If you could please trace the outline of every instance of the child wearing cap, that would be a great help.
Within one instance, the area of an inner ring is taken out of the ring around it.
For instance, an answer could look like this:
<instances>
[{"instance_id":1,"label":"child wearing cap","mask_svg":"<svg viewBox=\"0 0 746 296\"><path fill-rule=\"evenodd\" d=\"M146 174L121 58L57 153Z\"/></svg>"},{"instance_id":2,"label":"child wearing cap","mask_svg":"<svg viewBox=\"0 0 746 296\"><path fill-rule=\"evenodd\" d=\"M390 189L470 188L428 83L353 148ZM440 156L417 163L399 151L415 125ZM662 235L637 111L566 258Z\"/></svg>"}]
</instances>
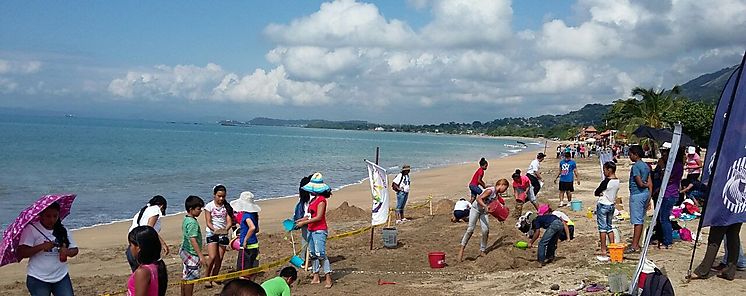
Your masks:
<instances>
[{"instance_id":1,"label":"child wearing cap","mask_svg":"<svg viewBox=\"0 0 746 296\"><path fill-rule=\"evenodd\" d=\"M698 180L701 174L703 166L703 162L697 151L696 147L692 146L687 147L686 163L687 175L687 179L692 180Z\"/></svg>"},{"instance_id":2,"label":"child wearing cap","mask_svg":"<svg viewBox=\"0 0 746 296\"><path fill-rule=\"evenodd\" d=\"M549 205L545 204L541 204L538 211L539 216L533 220L532 225L534 232L529 245L532 248L534 243L538 240L541 233L541 228L545 229L538 246L537 257L538 261L543 265L552 262L555 257L557 247L557 243L560 237L560 233L564 230L566 237L571 237L568 226L557 216L552 214Z\"/></svg>"}]
</instances>

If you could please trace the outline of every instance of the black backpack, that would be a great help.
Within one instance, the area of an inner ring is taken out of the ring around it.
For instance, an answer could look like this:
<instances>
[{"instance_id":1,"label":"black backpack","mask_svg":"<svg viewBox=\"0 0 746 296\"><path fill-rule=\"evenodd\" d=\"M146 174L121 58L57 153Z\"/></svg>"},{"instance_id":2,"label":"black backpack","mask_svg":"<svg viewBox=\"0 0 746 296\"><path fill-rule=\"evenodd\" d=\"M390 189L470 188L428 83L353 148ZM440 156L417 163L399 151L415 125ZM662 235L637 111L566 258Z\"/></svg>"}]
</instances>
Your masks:
<instances>
[{"instance_id":1,"label":"black backpack","mask_svg":"<svg viewBox=\"0 0 746 296\"><path fill-rule=\"evenodd\" d=\"M673 296L675 295L672 284L667 276L663 275L661 271L656 267L654 272L647 275L642 291L641 296Z\"/></svg>"}]
</instances>

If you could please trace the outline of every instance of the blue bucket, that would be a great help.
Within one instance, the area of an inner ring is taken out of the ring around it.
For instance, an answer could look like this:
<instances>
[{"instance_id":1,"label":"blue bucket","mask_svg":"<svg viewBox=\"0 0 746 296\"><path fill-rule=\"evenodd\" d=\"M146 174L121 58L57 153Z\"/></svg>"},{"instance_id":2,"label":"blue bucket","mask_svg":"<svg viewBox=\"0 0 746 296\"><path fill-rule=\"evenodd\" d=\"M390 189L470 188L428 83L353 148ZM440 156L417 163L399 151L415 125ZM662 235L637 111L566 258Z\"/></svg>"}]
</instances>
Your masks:
<instances>
[{"instance_id":1,"label":"blue bucket","mask_svg":"<svg viewBox=\"0 0 746 296\"><path fill-rule=\"evenodd\" d=\"M571 210L576 212L582 210L582 201L578 200L574 200L570 202L571 208Z\"/></svg>"},{"instance_id":2,"label":"blue bucket","mask_svg":"<svg viewBox=\"0 0 746 296\"><path fill-rule=\"evenodd\" d=\"M283 221L283 226L286 232L287 231L291 231L293 230L295 226L295 222L294 221L290 219L287 219Z\"/></svg>"},{"instance_id":3,"label":"blue bucket","mask_svg":"<svg viewBox=\"0 0 746 296\"><path fill-rule=\"evenodd\" d=\"M296 267L300 269L304 262L304 261L302 258L296 255L295 255L290 259L290 263Z\"/></svg>"}]
</instances>

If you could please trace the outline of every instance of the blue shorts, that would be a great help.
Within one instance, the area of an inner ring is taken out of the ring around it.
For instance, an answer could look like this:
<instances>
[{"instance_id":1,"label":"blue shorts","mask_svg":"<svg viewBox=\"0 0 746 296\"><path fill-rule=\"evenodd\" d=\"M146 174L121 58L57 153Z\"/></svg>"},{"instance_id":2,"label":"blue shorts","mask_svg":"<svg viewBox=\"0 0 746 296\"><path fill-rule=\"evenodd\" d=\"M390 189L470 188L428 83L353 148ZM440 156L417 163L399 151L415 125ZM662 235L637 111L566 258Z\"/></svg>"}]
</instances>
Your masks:
<instances>
[{"instance_id":1,"label":"blue shorts","mask_svg":"<svg viewBox=\"0 0 746 296\"><path fill-rule=\"evenodd\" d=\"M630 216L630 220L631 224L636 225L640 225L644 224L644 220L648 203L648 194L647 189L645 192L636 194L630 196L629 206Z\"/></svg>"},{"instance_id":2,"label":"blue shorts","mask_svg":"<svg viewBox=\"0 0 746 296\"><path fill-rule=\"evenodd\" d=\"M612 232L612 224L615 210L614 205L605 205L597 202L596 214L598 229L600 233L608 233Z\"/></svg>"},{"instance_id":3,"label":"blue shorts","mask_svg":"<svg viewBox=\"0 0 746 296\"><path fill-rule=\"evenodd\" d=\"M471 197L476 197L481 194L483 190L477 185L470 184L469 186Z\"/></svg>"}]
</instances>

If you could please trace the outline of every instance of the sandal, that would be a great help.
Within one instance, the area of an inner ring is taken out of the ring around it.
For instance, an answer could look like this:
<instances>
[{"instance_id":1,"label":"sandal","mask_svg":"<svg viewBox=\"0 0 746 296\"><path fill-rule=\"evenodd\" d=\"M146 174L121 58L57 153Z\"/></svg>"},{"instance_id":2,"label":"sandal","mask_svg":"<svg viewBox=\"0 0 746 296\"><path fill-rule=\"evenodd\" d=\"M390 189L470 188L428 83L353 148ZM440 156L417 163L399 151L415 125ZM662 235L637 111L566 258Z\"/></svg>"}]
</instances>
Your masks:
<instances>
[{"instance_id":1,"label":"sandal","mask_svg":"<svg viewBox=\"0 0 746 296\"><path fill-rule=\"evenodd\" d=\"M637 253L641 250L638 249L628 248L624 250L624 254L632 254Z\"/></svg>"}]
</instances>

